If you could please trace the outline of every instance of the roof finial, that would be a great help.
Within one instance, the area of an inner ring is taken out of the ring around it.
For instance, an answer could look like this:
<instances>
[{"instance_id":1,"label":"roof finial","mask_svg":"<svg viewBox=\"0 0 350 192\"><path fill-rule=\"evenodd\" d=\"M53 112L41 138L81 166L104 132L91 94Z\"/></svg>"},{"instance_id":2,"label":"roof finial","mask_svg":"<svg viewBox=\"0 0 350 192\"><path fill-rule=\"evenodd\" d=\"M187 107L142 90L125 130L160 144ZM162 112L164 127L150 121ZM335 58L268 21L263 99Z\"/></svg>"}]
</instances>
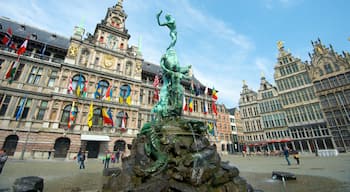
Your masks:
<instances>
[{"instance_id":1,"label":"roof finial","mask_svg":"<svg viewBox=\"0 0 350 192\"><path fill-rule=\"evenodd\" d=\"M281 50L284 48L284 42L282 41L278 41L277 43L277 47L280 51Z\"/></svg>"}]
</instances>

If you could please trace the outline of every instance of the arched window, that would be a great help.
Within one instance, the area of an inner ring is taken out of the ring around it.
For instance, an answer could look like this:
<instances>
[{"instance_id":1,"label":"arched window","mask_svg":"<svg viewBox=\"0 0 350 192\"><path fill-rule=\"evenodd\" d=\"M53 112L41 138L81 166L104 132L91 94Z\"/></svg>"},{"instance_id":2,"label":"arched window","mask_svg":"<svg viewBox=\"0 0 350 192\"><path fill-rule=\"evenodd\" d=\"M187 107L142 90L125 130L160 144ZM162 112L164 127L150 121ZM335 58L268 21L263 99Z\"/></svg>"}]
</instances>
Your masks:
<instances>
[{"instance_id":1,"label":"arched window","mask_svg":"<svg viewBox=\"0 0 350 192\"><path fill-rule=\"evenodd\" d=\"M117 128L119 128L123 130L123 129L126 130L127 126L128 118L128 114L126 112L122 111L118 112L118 113L116 117L116 124Z\"/></svg>"},{"instance_id":2,"label":"arched window","mask_svg":"<svg viewBox=\"0 0 350 192\"><path fill-rule=\"evenodd\" d=\"M119 103L123 104L124 103L129 104L127 105L131 105L131 90L130 86L126 84L127 85L122 85L120 88L119 99Z\"/></svg>"},{"instance_id":3,"label":"arched window","mask_svg":"<svg viewBox=\"0 0 350 192\"><path fill-rule=\"evenodd\" d=\"M69 117L71 111L72 105L69 105L65 106L62 114L61 121L61 122L66 123L68 123ZM75 114L78 114L78 110L77 106L74 106L74 110ZM75 117L74 121L74 123L76 119Z\"/></svg>"},{"instance_id":4,"label":"arched window","mask_svg":"<svg viewBox=\"0 0 350 192\"><path fill-rule=\"evenodd\" d=\"M67 155L67 153L70 147L70 139L65 137L61 137L57 139L56 140L54 146L55 154L54 152L54 157L57 158L65 158Z\"/></svg>"},{"instance_id":5,"label":"arched window","mask_svg":"<svg viewBox=\"0 0 350 192\"><path fill-rule=\"evenodd\" d=\"M19 139L17 135L10 135L6 137L4 144L2 148L5 149L8 156L13 156L16 150L17 144L18 143L18 139Z\"/></svg>"},{"instance_id":6,"label":"arched window","mask_svg":"<svg viewBox=\"0 0 350 192\"><path fill-rule=\"evenodd\" d=\"M93 117L92 122L93 120L93 126L103 126L103 120L101 110L101 108L97 108L95 109L94 109L93 113Z\"/></svg>"},{"instance_id":7,"label":"arched window","mask_svg":"<svg viewBox=\"0 0 350 192\"><path fill-rule=\"evenodd\" d=\"M80 85L80 87L82 91L85 81L85 77L82 75L75 75L72 80L73 91L74 89L75 93L77 88L78 82Z\"/></svg>"},{"instance_id":8,"label":"arched window","mask_svg":"<svg viewBox=\"0 0 350 192\"><path fill-rule=\"evenodd\" d=\"M100 83L101 98L105 95L107 90L109 86L109 83L107 81L103 80L102 80L98 83Z\"/></svg>"},{"instance_id":9,"label":"arched window","mask_svg":"<svg viewBox=\"0 0 350 192\"><path fill-rule=\"evenodd\" d=\"M117 140L114 145L114 151L119 151L117 150L121 151L125 151L126 146L126 142L123 140Z\"/></svg>"}]
</instances>

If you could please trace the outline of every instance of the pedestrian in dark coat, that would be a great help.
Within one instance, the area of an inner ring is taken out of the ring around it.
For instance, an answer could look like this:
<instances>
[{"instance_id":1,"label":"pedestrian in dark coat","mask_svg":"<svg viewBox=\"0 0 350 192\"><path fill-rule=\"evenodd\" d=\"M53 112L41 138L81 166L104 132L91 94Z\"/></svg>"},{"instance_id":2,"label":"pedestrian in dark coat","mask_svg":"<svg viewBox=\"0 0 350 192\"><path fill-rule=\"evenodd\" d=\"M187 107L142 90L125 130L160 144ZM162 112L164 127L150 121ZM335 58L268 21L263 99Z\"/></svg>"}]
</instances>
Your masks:
<instances>
[{"instance_id":1,"label":"pedestrian in dark coat","mask_svg":"<svg viewBox=\"0 0 350 192\"><path fill-rule=\"evenodd\" d=\"M8 158L7 153L6 155L6 150L1 149L0 152L0 175L2 172L2 170Z\"/></svg>"}]
</instances>

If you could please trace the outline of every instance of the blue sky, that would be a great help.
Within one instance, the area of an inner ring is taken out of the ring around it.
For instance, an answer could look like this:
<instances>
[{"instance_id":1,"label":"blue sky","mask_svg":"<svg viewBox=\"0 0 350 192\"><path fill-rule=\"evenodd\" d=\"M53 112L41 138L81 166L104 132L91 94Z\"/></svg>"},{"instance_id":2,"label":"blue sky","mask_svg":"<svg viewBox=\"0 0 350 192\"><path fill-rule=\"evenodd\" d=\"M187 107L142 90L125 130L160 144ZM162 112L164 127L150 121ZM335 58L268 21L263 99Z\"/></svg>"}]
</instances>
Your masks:
<instances>
[{"instance_id":1,"label":"blue sky","mask_svg":"<svg viewBox=\"0 0 350 192\"><path fill-rule=\"evenodd\" d=\"M310 41L320 39L326 45L332 44L336 52L349 51L350 26L349 22L350 14L350 0L320 0L316 1L307 0L193 0L124 0L124 9L128 15L126 26L131 36L129 43L137 46L139 37L141 37L143 56L145 60L158 64L161 56L170 42L169 31L166 27L158 27L155 15L161 10L172 15L175 19L177 24L178 40L175 47L180 61L180 65L192 65L194 75L206 86L219 90L217 103L224 104L229 108L238 106L239 95L242 89L242 80L246 80L248 87L256 91L259 87L261 72L265 74L267 80L274 84L273 75L277 52L276 42L282 40L285 44L285 48L295 56L310 61L307 53L313 51ZM19 0L11 1L0 0L0 16L4 16L16 21L68 37L72 35L74 26L83 22L87 32L93 33L97 23L101 21L105 16L107 9L117 3L117 0ZM164 15L160 18L164 21Z\"/></svg>"}]
</instances>

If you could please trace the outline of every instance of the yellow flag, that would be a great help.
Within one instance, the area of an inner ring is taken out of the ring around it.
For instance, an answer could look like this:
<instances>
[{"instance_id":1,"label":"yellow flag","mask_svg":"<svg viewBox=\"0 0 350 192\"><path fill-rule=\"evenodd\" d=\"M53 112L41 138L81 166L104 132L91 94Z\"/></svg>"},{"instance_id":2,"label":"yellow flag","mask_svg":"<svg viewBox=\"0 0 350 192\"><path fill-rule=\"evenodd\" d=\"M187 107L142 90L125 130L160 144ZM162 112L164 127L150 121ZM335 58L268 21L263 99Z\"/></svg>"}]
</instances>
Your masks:
<instances>
[{"instance_id":1,"label":"yellow flag","mask_svg":"<svg viewBox=\"0 0 350 192\"><path fill-rule=\"evenodd\" d=\"M92 126L93 122L92 118L93 120L93 102L91 102L90 105L90 107L88 115L88 122L87 123L89 128L93 127Z\"/></svg>"}]
</instances>

